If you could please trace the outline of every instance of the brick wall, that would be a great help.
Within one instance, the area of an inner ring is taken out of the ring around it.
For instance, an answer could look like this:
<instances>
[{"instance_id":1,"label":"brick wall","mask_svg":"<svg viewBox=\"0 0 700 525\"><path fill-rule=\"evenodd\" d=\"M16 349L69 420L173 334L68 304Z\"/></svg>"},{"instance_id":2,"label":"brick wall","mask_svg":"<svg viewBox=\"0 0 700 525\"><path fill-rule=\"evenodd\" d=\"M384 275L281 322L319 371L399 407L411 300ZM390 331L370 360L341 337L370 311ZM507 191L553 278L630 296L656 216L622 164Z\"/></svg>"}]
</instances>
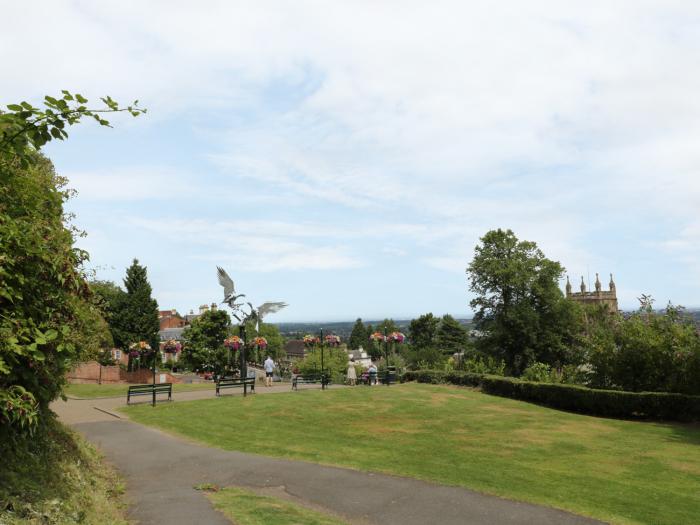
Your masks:
<instances>
[{"instance_id":1,"label":"brick wall","mask_svg":"<svg viewBox=\"0 0 700 525\"><path fill-rule=\"evenodd\" d=\"M101 372L101 379L102 383L150 383L153 379L153 374L151 370L146 369L142 369L129 372L123 370L118 366L103 366ZM77 366L67 374L67 378L70 383L97 383L100 379L100 365L95 361L91 361ZM156 373L156 383L165 382L177 383L181 382L180 378L173 375L165 371ZM164 381L160 381L163 375Z\"/></svg>"},{"instance_id":2,"label":"brick wall","mask_svg":"<svg viewBox=\"0 0 700 525\"><path fill-rule=\"evenodd\" d=\"M100 377L100 365L95 361L82 363L69 372L67 375L69 382L76 383L95 383L99 381ZM122 382L121 374L121 370L119 366L103 366L101 369L101 379L103 383L117 383Z\"/></svg>"}]
</instances>

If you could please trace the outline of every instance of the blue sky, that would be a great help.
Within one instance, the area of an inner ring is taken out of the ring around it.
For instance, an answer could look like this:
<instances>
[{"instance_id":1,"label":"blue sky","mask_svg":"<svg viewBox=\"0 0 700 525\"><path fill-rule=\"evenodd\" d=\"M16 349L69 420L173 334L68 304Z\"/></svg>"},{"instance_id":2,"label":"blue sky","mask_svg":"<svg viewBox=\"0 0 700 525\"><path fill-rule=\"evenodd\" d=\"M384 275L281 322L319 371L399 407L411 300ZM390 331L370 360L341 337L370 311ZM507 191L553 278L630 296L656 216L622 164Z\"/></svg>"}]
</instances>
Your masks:
<instances>
[{"instance_id":1,"label":"blue sky","mask_svg":"<svg viewBox=\"0 0 700 525\"><path fill-rule=\"evenodd\" d=\"M491 228L511 228L521 238L536 241L548 257L561 261L575 284L581 276L614 273L622 307L633 308L640 293L651 293L662 306L666 301L700 307L700 147L700 5L690 1L628 2L505 2L476 5L459 2L122 2L14 2L3 9L8 21L0 35L0 55L7 73L0 78L2 102L33 101L68 88L93 99L107 93L123 103L137 98L150 112L140 119L113 118L114 130L88 124L74 129L68 142L49 145L46 151L79 194L70 204L99 277L119 282L134 256L147 266L158 305L183 311L222 299L214 268L222 265L253 301L285 300L291 305L269 321L410 318L428 311L471 317L465 272L478 238ZM22 21L32 19L31 39Z\"/></svg>"}]
</instances>

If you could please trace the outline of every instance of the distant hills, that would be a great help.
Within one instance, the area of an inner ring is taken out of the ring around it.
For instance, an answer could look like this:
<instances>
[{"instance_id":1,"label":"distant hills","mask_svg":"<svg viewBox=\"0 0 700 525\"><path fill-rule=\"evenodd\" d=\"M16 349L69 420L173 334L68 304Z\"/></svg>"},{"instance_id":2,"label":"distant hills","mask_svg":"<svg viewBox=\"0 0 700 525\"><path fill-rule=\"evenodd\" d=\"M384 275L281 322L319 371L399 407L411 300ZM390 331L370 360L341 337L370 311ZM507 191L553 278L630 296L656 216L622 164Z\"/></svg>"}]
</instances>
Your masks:
<instances>
[{"instance_id":1,"label":"distant hills","mask_svg":"<svg viewBox=\"0 0 700 525\"><path fill-rule=\"evenodd\" d=\"M350 335L356 321L351 321L326 322L286 323L271 323L276 325L285 338L291 338L302 337L306 334L318 334L322 328L325 335L332 333L341 337L342 340L346 340ZM398 326L399 330L406 332L411 320L396 320L395 318L394 323ZM375 327L383 321L383 320L362 320L365 325L370 324ZM462 324L466 326L470 325L472 319L456 319Z\"/></svg>"}]
</instances>

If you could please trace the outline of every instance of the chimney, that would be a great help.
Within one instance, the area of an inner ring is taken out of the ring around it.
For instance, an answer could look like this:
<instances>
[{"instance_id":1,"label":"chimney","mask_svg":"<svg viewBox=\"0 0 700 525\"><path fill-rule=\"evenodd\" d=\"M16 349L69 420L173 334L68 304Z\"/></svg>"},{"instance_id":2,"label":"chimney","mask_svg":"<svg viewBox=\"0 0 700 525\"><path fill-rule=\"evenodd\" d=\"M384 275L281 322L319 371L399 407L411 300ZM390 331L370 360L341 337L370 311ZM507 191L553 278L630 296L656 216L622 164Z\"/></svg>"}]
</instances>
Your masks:
<instances>
[{"instance_id":1,"label":"chimney","mask_svg":"<svg viewBox=\"0 0 700 525\"><path fill-rule=\"evenodd\" d=\"M210 308L212 312L216 312L217 310L217 305L216 303L212 303L210 307Z\"/></svg>"},{"instance_id":2,"label":"chimney","mask_svg":"<svg viewBox=\"0 0 700 525\"><path fill-rule=\"evenodd\" d=\"M208 305L204 304L205 305L200 305L199 310L199 314L201 315L208 311L209 309Z\"/></svg>"}]
</instances>

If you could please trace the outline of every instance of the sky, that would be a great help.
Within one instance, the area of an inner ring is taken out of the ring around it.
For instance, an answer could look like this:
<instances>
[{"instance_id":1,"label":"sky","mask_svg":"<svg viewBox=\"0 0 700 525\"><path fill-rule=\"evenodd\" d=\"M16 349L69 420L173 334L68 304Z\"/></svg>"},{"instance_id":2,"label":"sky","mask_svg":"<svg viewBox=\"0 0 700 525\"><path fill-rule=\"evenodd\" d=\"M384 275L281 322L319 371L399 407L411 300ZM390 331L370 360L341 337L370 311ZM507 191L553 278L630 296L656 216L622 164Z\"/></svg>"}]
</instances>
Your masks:
<instances>
[{"instance_id":1,"label":"sky","mask_svg":"<svg viewBox=\"0 0 700 525\"><path fill-rule=\"evenodd\" d=\"M124 104L137 99L149 112L141 117L115 116L111 130L89 122L71 129L69 141L49 144L45 151L78 194L68 205L76 225L88 234L78 244L89 251L98 278L120 282L134 257L146 266L159 307L184 312L224 299L216 278L216 265L223 266L251 301L284 300L290 304L270 322L411 318L426 312L471 317L466 269L480 237L493 228L511 228L520 239L535 241L548 257L561 262L575 287L582 277L592 284L598 271L605 288L613 272L621 308L635 308L642 292L653 295L659 307L668 303L700 307L700 3L691 1L502 1L498 2L324 1L1 1L4 21L0 37L0 103L33 102L68 89L95 101L107 94Z\"/></svg>"}]
</instances>

